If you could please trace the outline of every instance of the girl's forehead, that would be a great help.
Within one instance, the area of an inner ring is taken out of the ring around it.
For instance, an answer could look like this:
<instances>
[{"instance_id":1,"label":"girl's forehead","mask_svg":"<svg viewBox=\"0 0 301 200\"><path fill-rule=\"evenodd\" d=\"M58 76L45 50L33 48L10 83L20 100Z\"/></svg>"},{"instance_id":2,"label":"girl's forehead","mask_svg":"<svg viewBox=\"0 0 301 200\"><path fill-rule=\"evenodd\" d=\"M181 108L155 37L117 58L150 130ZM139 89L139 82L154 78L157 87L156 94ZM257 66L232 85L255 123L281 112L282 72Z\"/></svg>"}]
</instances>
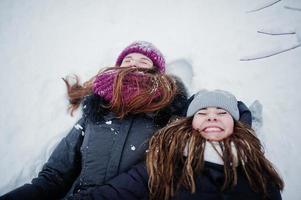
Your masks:
<instances>
[{"instance_id":1,"label":"girl's forehead","mask_svg":"<svg viewBox=\"0 0 301 200\"><path fill-rule=\"evenodd\" d=\"M150 58L149 58L143 54L139 53L132 53L128 54L125 58L134 58L132 57L139 58L145 58L150 60Z\"/></svg>"},{"instance_id":2,"label":"girl's forehead","mask_svg":"<svg viewBox=\"0 0 301 200\"><path fill-rule=\"evenodd\" d=\"M198 111L205 110L225 110L223 108L217 107L205 107L207 108L202 108Z\"/></svg>"}]
</instances>

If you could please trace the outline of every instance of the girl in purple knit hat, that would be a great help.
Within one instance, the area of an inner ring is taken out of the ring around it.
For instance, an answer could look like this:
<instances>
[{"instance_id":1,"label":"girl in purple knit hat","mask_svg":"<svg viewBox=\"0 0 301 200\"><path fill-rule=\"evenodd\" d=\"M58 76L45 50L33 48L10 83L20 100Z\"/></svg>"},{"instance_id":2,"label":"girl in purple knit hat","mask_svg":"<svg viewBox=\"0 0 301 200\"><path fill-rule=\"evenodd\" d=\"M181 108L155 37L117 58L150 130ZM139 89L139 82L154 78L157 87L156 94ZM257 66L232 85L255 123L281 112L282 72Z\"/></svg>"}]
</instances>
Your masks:
<instances>
[{"instance_id":1,"label":"girl in purple knit hat","mask_svg":"<svg viewBox=\"0 0 301 200\"><path fill-rule=\"evenodd\" d=\"M116 66L102 71L88 81L81 85L78 78L75 84L71 84L68 78L64 80L66 84L70 103L69 110L71 114L82 104L83 116L57 146L37 176L30 184L26 184L1 197L0 199L60 199L72 196L76 193L90 187L103 185L106 181L123 172L144 159L144 155L147 148L147 141L157 129L165 125L173 115L181 115L187 100L187 94L183 85L179 80L165 74L165 60L162 54L153 44L143 41L139 41L131 44L122 51L116 60Z\"/></svg>"}]
</instances>

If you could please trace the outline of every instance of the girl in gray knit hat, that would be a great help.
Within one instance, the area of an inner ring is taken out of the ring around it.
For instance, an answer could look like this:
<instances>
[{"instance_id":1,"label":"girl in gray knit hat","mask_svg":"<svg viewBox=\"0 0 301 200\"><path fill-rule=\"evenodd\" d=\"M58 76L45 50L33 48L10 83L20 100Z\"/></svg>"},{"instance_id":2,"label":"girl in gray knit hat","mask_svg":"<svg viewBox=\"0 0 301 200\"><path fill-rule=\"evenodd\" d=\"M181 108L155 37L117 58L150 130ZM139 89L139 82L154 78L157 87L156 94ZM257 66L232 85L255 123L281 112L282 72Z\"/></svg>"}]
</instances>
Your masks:
<instances>
[{"instance_id":1,"label":"girl in gray knit hat","mask_svg":"<svg viewBox=\"0 0 301 200\"><path fill-rule=\"evenodd\" d=\"M284 185L283 181L274 168L272 164L264 155L263 147L253 130L247 125L239 121L239 112L235 96L227 91L219 90L210 91L206 90L202 90L197 93L192 101L189 105L187 112L187 117L171 123L164 128L158 131L152 138L149 144L149 152L147 156L147 166L150 178L149 179L150 195L151 199L169 199L170 197L177 196L181 199L262 199L266 198L271 199L281 199L279 190L283 189ZM189 192L195 194L189 196Z\"/></svg>"},{"instance_id":2,"label":"girl in gray knit hat","mask_svg":"<svg viewBox=\"0 0 301 200\"><path fill-rule=\"evenodd\" d=\"M252 129L247 125L239 121L239 114L236 97L227 91L217 90L212 91L202 90L195 95L188 108L186 117L174 121L156 132L150 140L146 163L141 163L130 170L109 181L105 186L96 187L79 195L77 199L186 199L240 199L281 199L280 191L284 186L283 181L271 163L265 156L261 143Z\"/></svg>"}]
</instances>

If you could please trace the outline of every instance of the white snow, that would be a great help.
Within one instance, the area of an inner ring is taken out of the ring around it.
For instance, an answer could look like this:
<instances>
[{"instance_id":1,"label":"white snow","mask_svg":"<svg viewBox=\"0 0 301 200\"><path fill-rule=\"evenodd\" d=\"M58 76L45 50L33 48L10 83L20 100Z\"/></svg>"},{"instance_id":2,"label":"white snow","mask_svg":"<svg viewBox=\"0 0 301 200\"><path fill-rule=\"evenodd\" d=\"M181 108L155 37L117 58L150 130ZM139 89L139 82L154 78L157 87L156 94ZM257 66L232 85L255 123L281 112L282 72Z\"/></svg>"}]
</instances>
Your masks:
<instances>
[{"instance_id":1,"label":"white snow","mask_svg":"<svg viewBox=\"0 0 301 200\"><path fill-rule=\"evenodd\" d=\"M131 150L134 151L136 150L136 147L133 145L129 145L131 146Z\"/></svg>"},{"instance_id":2,"label":"white snow","mask_svg":"<svg viewBox=\"0 0 301 200\"><path fill-rule=\"evenodd\" d=\"M170 64L177 60L184 60L193 67L193 77L189 79L189 72L181 72L192 93L202 88L229 90L248 105L257 100L263 105L262 116L263 123L259 136L264 144L267 156L275 165L285 180L286 185L282 199L296 200L300 198L301 151L300 147L301 97L300 90L301 68L301 47L263 59L251 61L238 61L242 58L261 55L266 52L275 52L301 43L301 11L285 8L288 7L301 8L301 2L297 0L283 0L257 12L247 12L276 1L259 1L235 0L231 1L209 0L198 1L160 0L145 1L137 0L111 1L99 0L70 0L56 1L46 0L42 1L34 0L21 1L13 0L0 0L0 7L0 111L0 156L0 195L31 180L39 171L60 139L65 136L80 117L81 111L76 112L74 117L70 117L67 112L66 88L61 78L71 74L78 74L83 82L96 74L101 67L112 66L121 50L132 41L145 40L154 43L163 53ZM268 30L280 32L295 31L296 34L274 36L257 33L261 30Z\"/></svg>"},{"instance_id":3,"label":"white snow","mask_svg":"<svg viewBox=\"0 0 301 200\"><path fill-rule=\"evenodd\" d=\"M106 121L105 123L109 125L113 124L112 123L111 119L110 121Z\"/></svg>"},{"instance_id":4,"label":"white snow","mask_svg":"<svg viewBox=\"0 0 301 200\"><path fill-rule=\"evenodd\" d=\"M83 130L83 128L80 124L76 124L74 127L78 130Z\"/></svg>"}]
</instances>

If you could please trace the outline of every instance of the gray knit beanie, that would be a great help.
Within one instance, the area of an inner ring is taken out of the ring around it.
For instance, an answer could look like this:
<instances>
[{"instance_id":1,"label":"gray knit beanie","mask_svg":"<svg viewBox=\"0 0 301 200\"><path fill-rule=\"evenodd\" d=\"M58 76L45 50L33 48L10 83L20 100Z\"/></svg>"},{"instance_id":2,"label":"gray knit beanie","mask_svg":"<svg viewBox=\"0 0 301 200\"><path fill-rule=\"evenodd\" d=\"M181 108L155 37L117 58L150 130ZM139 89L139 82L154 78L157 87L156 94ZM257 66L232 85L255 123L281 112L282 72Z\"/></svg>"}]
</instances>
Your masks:
<instances>
[{"instance_id":1,"label":"gray knit beanie","mask_svg":"<svg viewBox=\"0 0 301 200\"><path fill-rule=\"evenodd\" d=\"M238 109L236 97L232 94L226 91L220 90L216 90L210 91L206 90L202 90L197 93L192 101L189 106L187 112L187 117L193 116L195 113L201 109L208 107L218 107L228 111L235 120L239 120L239 109Z\"/></svg>"}]
</instances>

